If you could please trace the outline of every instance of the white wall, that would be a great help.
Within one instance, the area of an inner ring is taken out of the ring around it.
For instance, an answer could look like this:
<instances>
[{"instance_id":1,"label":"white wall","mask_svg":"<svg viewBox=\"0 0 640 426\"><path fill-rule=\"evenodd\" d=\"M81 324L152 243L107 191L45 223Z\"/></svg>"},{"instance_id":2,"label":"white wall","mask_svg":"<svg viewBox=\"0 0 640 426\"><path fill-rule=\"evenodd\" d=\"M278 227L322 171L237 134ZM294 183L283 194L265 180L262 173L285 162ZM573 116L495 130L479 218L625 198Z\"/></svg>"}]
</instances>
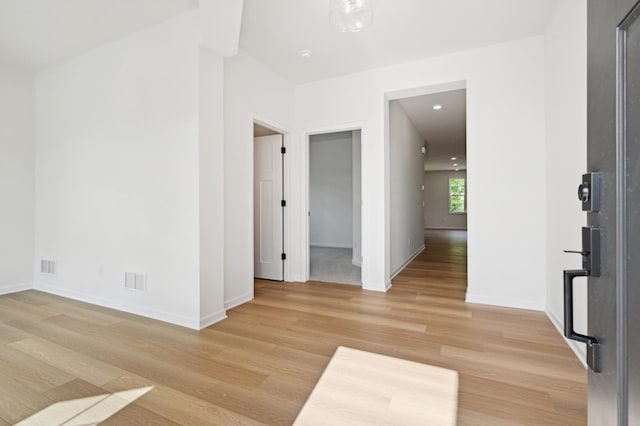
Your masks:
<instances>
[{"instance_id":1,"label":"white wall","mask_svg":"<svg viewBox=\"0 0 640 426\"><path fill-rule=\"evenodd\" d=\"M353 177L352 181L353 205L352 211L353 217L353 239L352 262L355 265L360 266L362 261L361 245L361 237L362 233L361 226L361 210L362 206L361 187L361 130L354 130L352 133L352 167Z\"/></svg>"},{"instance_id":2,"label":"white wall","mask_svg":"<svg viewBox=\"0 0 640 426\"><path fill-rule=\"evenodd\" d=\"M544 37L535 37L521 40L311 83L296 87L296 125L295 162L305 164L305 136L310 130L357 123L362 126L363 236L363 288L382 291L388 286L391 269L384 256L389 254L390 241L387 226L389 215L389 201L384 195L389 176L387 160L388 146L385 140L385 98L421 94L418 88L450 82L466 81L467 103L468 178L473 185L468 204L469 301L509 306L543 309L545 304L545 235L539 231L546 226L545 184L540 177L545 175L544 86ZM496 213L494 207L504 193L508 191L518 214L506 211ZM302 170L291 179L297 184L294 193L299 200L305 200L306 176ZM296 262L295 278L304 277L305 265L303 259ZM294 238L304 242L304 226L297 226ZM305 211L298 200L296 214L303 218ZM530 208L532 198L540 201L538 208ZM517 157L527 161L513 161ZM498 186L505 191L494 191Z\"/></svg>"},{"instance_id":3,"label":"white wall","mask_svg":"<svg viewBox=\"0 0 640 426\"><path fill-rule=\"evenodd\" d=\"M390 178L390 266L392 276L400 272L413 257L424 248L423 211L423 195L422 186L424 182L424 162L425 158L421 151L426 143L411 121L398 101L390 101L389 106L389 156Z\"/></svg>"},{"instance_id":4,"label":"white wall","mask_svg":"<svg viewBox=\"0 0 640 426\"><path fill-rule=\"evenodd\" d=\"M35 259L48 258L58 261L56 277L38 274L36 288L126 310L195 328L200 326L199 238L199 41L197 13L191 12L38 73L36 80L36 158ZM148 277L148 292L140 293L123 288L124 271L145 272Z\"/></svg>"},{"instance_id":5,"label":"white wall","mask_svg":"<svg viewBox=\"0 0 640 426\"><path fill-rule=\"evenodd\" d=\"M454 178L465 178L465 197L468 198L468 194L466 176L466 171L429 171L424 173L424 187L425 185L424 198L425 205L424 214L424 228L431 228L456 229L467 229L467 213L459 213L453 214L449 212L449 179Z\"/></svg>"},{"instance_id":6,"label":"white wall","mask_svg":"<svg viewBox=\"0 0 640 426\"><path fill-rule=\"evenodd\" d=\"M224 66L222 58L206 48L199 48L199 183L200 265L200 322L199 327L203 328L227 317L224 305L224 208L220 202L224 195L224 156L220 154L224 149Z\"/></svg>"},{"instance_id":7,"label":"white wall","mask_svg":"<svg viewBox=\"0 0 640 426\"><path fill-rule=\"evenodd\" d=\"M353 248L353 221L352 132L329 133L310 136L309 176L310 206L310 246Z\"/></svg>"},{"instance_id":8,"label":"white wall","mask_svg":"<svg viewBox=\"0 0 640 426\"><path fill-rule=\"evenodd\" d=\"M0 194L2 195L0 207L0 294L31 288L33 277L32 271L34 236L33 224L34 206L34 138L33 134L34 116L34 92L32 75L0 64Z\"/></svg>"},{"instance_id":9,"label":"white wall","mask_svg":"<svg viewBox=\"0 0 640 426\"><path fill-rule=\"evenodd\" d=\"M587 98L586 60L587 56L587 5L583 0L560 0L547 28L545 36L545 83L547 136L546 155L547 226L546 233L547 289L546 312L561 331L563 324L563 294L562 273L563 269L578 269L582 266L580 256L562 253L564 249L579 250L581 246L580 228L586 224L586 214L582 212L576 193L581 176L586 171L587 146L586 142ZM586 334L587 295L585 278L578 278L574 287L574 324L577 331ZM585 346L569 340L571 346L584 358Z\"/></svg>"},{"instance_id":10,"label":"white wall","mask_svg":"<svg viewBox=\"0 0 640 426\"><path fill-rule=\"evenodd\" d=\"M224 65L225 82L224 111L225 144L224 151L224 161L226 165L224 177L225 181L224 206L225 226L225 260L224 264L225 278L225 307L230 308L253 298L253 121L256 119L284 133L285 146L290 142L288 134L293 128L293 85L274 73L264 65L245 52L240 51L239 55L225 60ZM291 170L302 167L291 160L288 153L285 157L285 196L290 207L285 210L285 224L287 216L295 208L289 198ZM307 250L305 246L299 245L294 247L288 230L285 226L285 249L289 257L285 264L285 279L290 276L290 259L294 253ZM306 213L304 218L297 217L291 219L298 222L306 220Z\"/></svg>"}]
</instances>

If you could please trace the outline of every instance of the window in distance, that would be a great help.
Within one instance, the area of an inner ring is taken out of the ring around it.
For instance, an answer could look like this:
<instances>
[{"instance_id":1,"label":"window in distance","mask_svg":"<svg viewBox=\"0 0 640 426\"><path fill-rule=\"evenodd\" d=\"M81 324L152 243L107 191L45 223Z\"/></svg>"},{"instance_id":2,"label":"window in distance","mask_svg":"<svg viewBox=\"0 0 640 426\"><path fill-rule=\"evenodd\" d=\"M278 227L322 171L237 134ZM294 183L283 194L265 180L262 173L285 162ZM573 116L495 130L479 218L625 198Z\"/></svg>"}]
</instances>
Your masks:
<instances>
[{"instance_id":1,"label":"window in distance","mask_svg":"<svg viewBox=\"0 0 640 426\"><path fill-rule=\"evenodd\" d=\"M449 178L449 213L465 213L465 178Z\"/></svg>"}]
</instances>

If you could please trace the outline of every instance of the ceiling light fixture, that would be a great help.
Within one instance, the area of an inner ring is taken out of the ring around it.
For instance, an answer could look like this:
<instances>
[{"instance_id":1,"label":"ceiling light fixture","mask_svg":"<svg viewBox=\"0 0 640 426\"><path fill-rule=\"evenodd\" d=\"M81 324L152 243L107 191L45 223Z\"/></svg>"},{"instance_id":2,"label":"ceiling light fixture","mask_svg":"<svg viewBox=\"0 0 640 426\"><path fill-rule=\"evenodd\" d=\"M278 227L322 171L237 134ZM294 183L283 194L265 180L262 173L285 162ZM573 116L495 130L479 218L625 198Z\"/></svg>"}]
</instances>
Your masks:
<instances>
[{"instance_id":1,"label":"ceiling light fixture","mask_svg":"<svg viewBox=\"0 0 640 426\"><path fill-rule=\"evenodd\" d=\"M457 160L457 157L451 157L452 162L453 161Z\"/></svg>"},{"instance_id":2,"label":"ceiling light fixture","mask_svg":"<svg viewBox=\"0 0 640 426\"><path fill-rule=\"evenodd\" d=\"M433 104L433 109L435 110L439 110L442 109L442 105L440 104L435 104L434 106Z\"/></svg>"},{"instance_id":3,"label":"ceiling light fixture","mask_svg":"<svg viewBox=\"0 0 640 426\"><path fill-rule=\"evenodd\" d=\"M453 166L456 167L459 165L456 163L454 163Z\"/></svg>"},{"instance_id":4,"label":"ceiling light fixture","mask_svg":"<svg viewBox=\"0 0 640 426\"><path fill-rule=\"evenodd\" d=\"M343 32L358 32L371 24L373 20L373 11L372 0L331 0L330 5L331 5L330 20L331 24L337 29Z\"/></svg>"},{"instance_id":5,"label":"ceiling light fixture","mask_svg":"<svg viewBox=\"0 0 640 426\"><path fill-rule=\"evenodd\" d=\"M312 51L307 49L304 49L299 51L299 54L302 59L309 59L312 55Z\"/></svg>"},{"instance_id":6,"label":"ceiling light fixture","mask_svg":"<svg viewBox=\"0 0 640 426\"><path fill-rule=\"evenodd\" d=\"M460 170L456 168L455 170L456 172Z\"/></svg>"}]
</instances>

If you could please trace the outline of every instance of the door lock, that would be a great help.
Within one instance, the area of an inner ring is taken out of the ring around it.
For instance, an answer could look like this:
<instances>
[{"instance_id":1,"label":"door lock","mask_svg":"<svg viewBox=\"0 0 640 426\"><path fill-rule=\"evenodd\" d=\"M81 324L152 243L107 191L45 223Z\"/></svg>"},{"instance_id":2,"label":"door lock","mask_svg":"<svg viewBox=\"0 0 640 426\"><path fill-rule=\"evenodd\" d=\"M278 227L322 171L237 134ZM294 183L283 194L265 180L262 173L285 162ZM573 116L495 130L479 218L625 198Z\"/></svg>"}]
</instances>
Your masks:
<instances>
[{"instance_id":1,"label":"door lock","mask_svg":"<svg viewBox=\"0 0 640 426\"><path fill-rule=\"evenodd\" d=\"M582 211L594 212L598 212L600 208L600 192L601 172L592 172L582 175L582 182L578 187L578 199L582 202Z\"/></svg>"},{"instance_id":2,"label":"door lock","mask_svg":"<svg viewBox=\"0 0 640 426\"><path fill-rule=\"evenodd\" d=\"M580 254L582 257L582 266L583 270L587 271L589 276L598 277L600 276L601 269L600 260L600 229L595 227L582 227L582 251L572 250L564 250L565 253L571 253Z\"/></svg>"},{"instance_id":3,"label":"door lock","mask_svg":"<svg viewBox=\"0 0 640 426\"><path fill-rule=\"evenodd\" d=\"M580 201L582 201L583 204L588 202L590 198L590 185L586 183L583 183L579 185L578 190L578 197Z\"/></svg>"}]
</instances>

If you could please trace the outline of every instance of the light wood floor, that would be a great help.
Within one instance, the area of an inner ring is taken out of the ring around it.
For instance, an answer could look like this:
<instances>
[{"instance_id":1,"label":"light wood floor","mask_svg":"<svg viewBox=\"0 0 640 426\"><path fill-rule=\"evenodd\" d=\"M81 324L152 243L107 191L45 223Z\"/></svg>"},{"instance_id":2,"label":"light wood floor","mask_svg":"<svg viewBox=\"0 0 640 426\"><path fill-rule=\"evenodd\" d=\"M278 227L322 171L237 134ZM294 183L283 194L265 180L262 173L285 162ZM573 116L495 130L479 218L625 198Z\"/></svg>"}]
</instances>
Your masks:
<instances>
[{"instance_id":1,"label":"light wood floor","mask_svg":"<svg viewBox=\"0 0 640 426\"><path fill-rule=\"evenodd\" d=\"M352 286L313 283L299 284L256 281L256 300L228 312L229 319L199 332L34 291L0 297L0 425L12 424L57 401L84 397L146 386L155 388L103 424L291 424L337 347L341 345L457 370L460 375L458 420L461 425L500 425L507 424L564 425L586 424L586 373L545 315L538 312L465 304L466 268L466 235L461 232L430 232L426 234L426 250L398 276L387 294L368 292Z\"/></svg>"}]
</instances>

